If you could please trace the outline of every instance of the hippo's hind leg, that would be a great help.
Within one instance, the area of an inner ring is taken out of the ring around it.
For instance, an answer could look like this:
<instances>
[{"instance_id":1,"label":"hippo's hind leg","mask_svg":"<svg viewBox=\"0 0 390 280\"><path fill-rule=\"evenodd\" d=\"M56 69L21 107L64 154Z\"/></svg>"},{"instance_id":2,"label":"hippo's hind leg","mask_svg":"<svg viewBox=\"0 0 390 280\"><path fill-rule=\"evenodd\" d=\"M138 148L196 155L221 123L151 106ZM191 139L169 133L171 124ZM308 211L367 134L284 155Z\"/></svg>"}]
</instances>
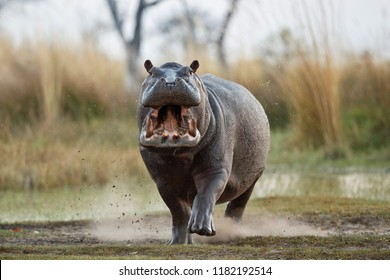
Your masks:
<instances>
[{"instance_id":1,"label":"hippo's hind leg","mask_svg":"<svg viewBox=\"0 0 390 280\"><path fill-rule=\"evenodd\" d=\"M225 217L230 218L237 222L241 222L244 211L247 203L251 195L255 185L258 179L261 175L263 171L261 171L260 175L256 178L251 186L242 194L240 196L229 202L226 208L225 213Z\"/></svg>"}]
</instances>

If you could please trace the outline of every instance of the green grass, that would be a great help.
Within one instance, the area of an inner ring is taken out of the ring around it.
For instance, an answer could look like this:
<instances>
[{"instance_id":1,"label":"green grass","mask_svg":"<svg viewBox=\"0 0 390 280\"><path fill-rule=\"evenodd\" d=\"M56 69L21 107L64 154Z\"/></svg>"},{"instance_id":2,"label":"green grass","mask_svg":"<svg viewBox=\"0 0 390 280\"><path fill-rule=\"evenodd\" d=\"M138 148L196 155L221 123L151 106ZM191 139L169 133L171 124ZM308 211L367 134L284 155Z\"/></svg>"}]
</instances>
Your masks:
<instances>
[{"instance_id":1,"label":"green grass","mask_svg":"<svg viewBox=\"0 0 390 280\"><path fill-rule=\"evenodd\" d=\"M178 246L156 245L113 245L109 244L97 245L65 245L24 246L0 246L0 255L2 259L102 259L106 260L117 259L165 259L169 260L186 259L390 259L390 250L388 246L390 242L390 236L354 236L347 236L315 237L311 236L299 237L252 237L226 244L212 245L190 245Z\"/></svg>"},{"instance_id":2,"label":"green grass","mask_svg":"<svg viewBox=\"0 0 390 280\"><path fill-rule=\"evenodd\" d=\"M390 219L390 204L385 201L377 201L361 199L355 199L335 197L319 196L286 196L284 197L270 197L262 199L258 199L250 201L251 208L250 209L251 213L254 211L262 212L263 211L280 214L285 214L290 213L295 215L314 214L318 213L323 214L327 214L335 216L360 216L370 214L374 216Z\"/></svg>"},{"instance_id":3,"label":"green grass","mask_svg":"<svg viewBox=\"0 0 390 280\"><path fill-rule=\"evenodd\" d=\"M278 130L271 131L271 148L267 166L276 166L276 168L287 167L292 170L296 170L300 171L309 169L313 170L336 169L350 168L352 167L363 168L366 170L371 170L377 168L388 168L390 161L390 147L386 146L378 148L368 147L362 150L345 150L345 157L339 158L337 159L326 157L326 151L322 148L315 148L308 146L303 149L296 147L293 143L293 131L289 128Z\"/></svg>"}]
</instances>

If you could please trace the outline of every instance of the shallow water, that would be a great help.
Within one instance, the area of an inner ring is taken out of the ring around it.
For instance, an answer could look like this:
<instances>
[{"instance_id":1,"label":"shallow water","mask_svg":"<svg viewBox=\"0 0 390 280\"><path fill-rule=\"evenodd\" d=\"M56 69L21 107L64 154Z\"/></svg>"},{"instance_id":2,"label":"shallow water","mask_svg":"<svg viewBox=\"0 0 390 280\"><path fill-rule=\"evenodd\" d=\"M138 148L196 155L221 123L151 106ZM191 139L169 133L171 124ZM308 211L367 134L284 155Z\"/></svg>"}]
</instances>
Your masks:
<instances>
[{"instance_id":1,"label":"shallow water","mask_svg":"<svg viewBox=\"0 0 390 280\"><path fill-rule=\"evenodd\" d=\"M142 215L168 210L162 201L153 182L149 181L141 183L135 180L130 182L114 182L103 187L87 186L79 188L59 188L47 191L37 190L0 190L0 223L4 223L28 221L45 221L90 220L98 220L104 218L113 218L121 222L129 219L133 220ZM273 196L327 196L357 198L375 200L390 201L390 172L386 170L373 170L367 171L350 169L346 170L304 171L294 171L275 169L266 172L257 184L251 199Z\"/></svg>"}]
</instances>

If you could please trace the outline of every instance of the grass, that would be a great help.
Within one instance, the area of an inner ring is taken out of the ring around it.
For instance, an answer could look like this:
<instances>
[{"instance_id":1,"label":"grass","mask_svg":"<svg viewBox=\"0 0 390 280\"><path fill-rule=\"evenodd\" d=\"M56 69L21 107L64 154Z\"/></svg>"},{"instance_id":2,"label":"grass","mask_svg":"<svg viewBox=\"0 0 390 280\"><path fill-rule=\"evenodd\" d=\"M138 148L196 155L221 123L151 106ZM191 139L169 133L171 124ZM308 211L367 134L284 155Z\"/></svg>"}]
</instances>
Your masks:
<instances>
[{"instance_id":1,"label":"grass","mask_svg":"<svg viewBox=\"0 0 390 280\"><path fill-rule=\"evenodd\" d=\"M281 37L288 51L284 56L283 70L274 70L273 76L284 91L285 95L293 110L293 114L291 118L294 131L294 145L299 147L324 147L326 157L336 158L343 157L343 143L344 139L341 118L339 79L340 74L334 57L333 46L329 37L335 34L330 34L330 24L334 21L329 11L330 4L319 4L319 15L310 13L307 2L302 2L296 6L296 20L300 22L303 27L303 35L305 40L294 38L294 34L288 31L282 32Z\"/></svg>"},{"instance_id":2,"label":"grass","mask_svg":"<svg viewBox=\"0 0 390 280\"><path fill-rule=\"evenodd\" d=\"M108 183L116 180L125 181L131 181L138 178L149 178L148 174L138 151L137 142L138 135L135 120L120 118L106 118L90 121L81 121L77 122L66 120L51 126L38 126L21 129L9 134L1 140L0 152L5 160L0 162L0 189L28 190L33 189L54 189L58 187L77 188L85 186L104 186ZM335 160L323 158L324 151L320 149L308 149L302 150L288 142L293 138L293 132L286 130L272 131L271 151L268 163L269 167L281 166L299 169L311 167L317 169L335 167L344 168L353 166L358 167L368 166L382 168L387 166L390 159L390 150L387 148L367 150L348 154L344 159Z\"/></svg>"},{"instance_id":3,"label":"grass","mask_svg":"<svg viewBox=\"0 0 390 280\"><path fill-rule=\"evenodd\" d=\"M60 187L104 186L119 176L124 180L148 176L137 149L137 132L135 116L136 94L126 95L124 89L124 64L109 58L98 50L87 39L82 45L74 46L65 43L27 42L18 46L13 45L10 39L0 34L0 153L5 160L0 162L0 189L49 189ZM303 166L313 165L324 166L386 166L390 160L390 146L387 140L390 136L389 99L390 64L385 58L376 60L368 55L352 57L343 64L330 52L325 39L324 45L317 37L311 39L313 52L296 43L287 58L281 64L267 64L262 57L248 58L243 57L231 65L230 79L238 82L249 88L262 103L269 117L272 131L272 145L269 164ZM223 75L206 52L201 53L201 72L210 72L219 76ZM294 39L292 35L285 38Z\"/></svg>"},{"instance_id":4,"label":"grass","mask_svg":"<svg viewBox=\"0 0 390 280\"><path fill-rule=\"evenodd\" d=\"M346 136L350 139L350 146L355 150L363 150L375 148L386 147L386 143L382 139L389 139L390 135L390 116L386 113L390 105L390 66L389 61L383 60L377 60L368 53L364 53L361 57L353 57L343 67L343 76L340 82L340 89L346 93L342 96L344 104L349 104L343 115Z\"/></svg>"},{"instance_id":5,"label":"grass","mask_svg":"<svg viewBox=\"0 0 390 280\"><path fill-rule=\"evenodd\" d=\"M105 118L91 121L81 121L77 122L66 120L51 126L38 126L21 129L9 134L1 140L0 152L5 160L0 162L0 189L16 189L20 190L37 189L52 189L58 187L78 188L84 186L103 186L115 180L128 181L137 178L149 178L148 174L138 151L137 142L138 135L135 120L122 118ZM334 167L345 168L353 166L357 167L386 168L390 159L390 150L386 147L349 153L344 158L337 160L323 158L324 150L311 148L303 150L293 146L290 142L293 137L293 132L285 129L272 132L271 150L268 164L269 168L285 166L296 169L314 168L318 169Z\"/></svg>"},{"instance_id":6,"label":"grass","mask_svg":"<svg viewBox=\"0 0 390 280\"><path fill-rule=\"evenodd\" d=\"M362 199L337 198L324 196L304 197L306 196L292 198L288 196L281 197L272 197L251 201L252 204L257 211L267 211L267 212L284 214L289 213L296 214L319 213L336 215L340 212L342 215L349 214L353 214L360 215L364 213L375 213L379 216L390 218L390 206L387 202L379 201L373 201Z\"/></svg>"},{"instance_id":7,"label":"grass","mask_svg":"<svg viewBox=\"0 0 390 280\"><path fill-rule=\"evenodd\" d=\"M0 34L0 55L2 63L0 67L0 115L2 126L1 135L13 130L15 125L43 123L49 125L64 117L75 119L88 119L125 112L128 108L128 101L125 97L123 87L123 63L112 60L108 58L94 47L92 43L85 41L82 46L76 46L61 42L50 43L45 41L27 42L17 47L12 45L11 40Z\"/></svg>"},{"instance_id":8,"label":"grass","mask_svg":"<svg viewBox=\"0 0 390 280\"><path fill-rule=\"evenodd\" d=\"M94 260L98 259L107 260L124 259L143 260L158 259L169 260L198 259L202 260L211 259L235 259L239 260L262 259L345 259L350 260L365 259L386 260L390 258L390 250L384 246L390 242L390 236L349 236L315 237L255 237L247 238L238 242L221 245L164 246L160 245L74 245L66 246L62 245L30 246L0 246L0 253L1 259L48 260L58 259L63 260Z\"/></svg>"},{"instance_id":9,"label":"grass","mask_svg":"<svg viewBox=\"0 0 390 280\"><path fill-rule=\"evenodd\" d=\"M45 239L43 233L34 233L33 229L16 232L5 229L3 224L0 234L3 240L0 244L0 253L1 259L151 259L167 259L171 260L184 259L390 259L389 241L390 243L390 234L334 234L327 236L308 236L304 235L288 237L280 236L254 236L239 238L229 241L212 244L203 244L179 246L169 246L161 244L152 244L147 241L139 244L130 244L126 242L108 242L77 239L69 237L60 242L53 239ZM377 223L377 227L386 227L390 219L389 204L376 201L348 199L342 198L306 197L274 197L251 201L246 218L252 218L261 213L270 213L300 219L308 224L316 226L327 226L328 221L332 227L344 227L349 223L353 227L362 226L366 223ZM55 228L61 225L52 224L50 228ZM23 228L23 223L14 225ZM41 226L46 224L41 222ZM17 240L26 240L21 242Z\"/></svg>"},{"instance_id":10,"label":"grass","mask_svg":"<svg viewBox=\"0 0 390 280\"><path fill-rule=\"evenodd\" d=\"M337 80L334 67L328 59L327 65L320 65L318 61L313 61L302 54L299 59L302 59L301 65L288 70L286 79L284 80L287 86L287 91L291 93L291 102L294 108L294 119L295 140L298 146L303 146L308 145L313 147L324 146L326 155L330 157L339 157L338 153L341 153L343 135L342 135L340 111L339 93L337 89Z\"/></svg>"},{"instance_id":11,"label":"grass","mask_svg":"<svg viewBox=\"0 0 390 280\"><path fill-rule=\"evenodd\" d=\"M58 122L50 127L44 126L34 128L29 128L11 135L1 141L0 151L4 160L0 162L0 188L32 189L36 188L47 189L60 186L71 187L77 187L85 185L103 185L112 180L119 177L124 180L130 177L146 175L146 171L138 152L137 144L137 129L134 122L129 122L125 120L105 119L86 122L74 122L70 121Z\"/></svg>"}]
</instances>

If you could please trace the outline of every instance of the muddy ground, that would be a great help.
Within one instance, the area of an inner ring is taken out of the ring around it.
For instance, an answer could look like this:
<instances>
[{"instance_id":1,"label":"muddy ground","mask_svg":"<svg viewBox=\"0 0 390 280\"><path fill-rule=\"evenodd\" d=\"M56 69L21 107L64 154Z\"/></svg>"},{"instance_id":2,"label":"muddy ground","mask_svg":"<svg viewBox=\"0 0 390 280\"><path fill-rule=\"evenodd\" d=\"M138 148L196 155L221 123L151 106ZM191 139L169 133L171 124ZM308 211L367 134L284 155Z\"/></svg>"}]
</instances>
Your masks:
<instances>
[{"instance_id":1,"label":"muddy ground","mask_svg":"<svg viewBox=\"0 0 390 280\"><path fill-rule=\"evenodd\" d=\"M170 220L168 216L146 216L139 222L140 226L124 226L123 230L116 228L118 223L114 220L96 221L73 221L65 222L33 223L0 224L0 229L3 233L0 242L0 246L13 245L46 245L111 244L165 244L169 238L169 228ZM276 223L281 224L278 230L274 224L274 229L265 229L257 235L253 232L249 232L251 227L248 223L241 224L241 230L236 228L229 235L224 228L221 236L200 238L195 236L196 243L220 244L226 242L232 242L255 236L277 236L283 237L306 236L317 236L321 237L354 235L367 237L376 235L383 236L390 235L390 225L389 221L367 215L366 217L341 219L325 215L305 216L300 222L296 220L288 223L291 218L286 220L274 217ZM262 223L261 219L256 219L257 222ZM273 219L268 216L269 222Z\"/></svg>"},{"instance_id":2,"label":"muddy ground","mask_svg":"<svg viewBox=\"0 0 390 280\"><path fill-rule=\"evenodd\" d=\"M344 200L338 202L335 209L327 211L312 211L309 204L303 211L290 211L287 200L275 199L279 206L277 213L257 210L270 202L261 202L249 209L242 224L236 225L220 217L222 212L218 210L215 216L217 235L212 238L195 238L196 245L188 246L168 246L164 244L169 240L171 223L169 213L161 213L138 216L134 215L96 221L83 221L0 224L0 259L169 259L390 259L390 218L389 207L385 204L373 204L364 209L363 204ZM327 201L315 201L311 204L321 203L326 206ZM341 213L337 207L343 207L348 210ZM295 201L299 205L301 201Z\"/></svg>"}]
</instances>

